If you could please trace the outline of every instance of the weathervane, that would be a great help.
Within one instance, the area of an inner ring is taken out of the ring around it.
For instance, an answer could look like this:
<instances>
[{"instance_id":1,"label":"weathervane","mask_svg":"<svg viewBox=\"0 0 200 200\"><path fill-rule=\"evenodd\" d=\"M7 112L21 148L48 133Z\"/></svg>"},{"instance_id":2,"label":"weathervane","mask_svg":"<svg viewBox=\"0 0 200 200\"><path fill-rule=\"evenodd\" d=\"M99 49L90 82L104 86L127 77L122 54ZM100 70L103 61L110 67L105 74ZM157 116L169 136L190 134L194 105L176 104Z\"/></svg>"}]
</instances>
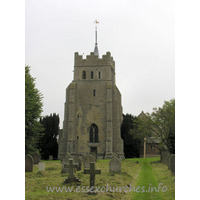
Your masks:
<instances>
[{"instance_id":1,"label":"weathervane","mask_svg":"<svg viewBox=\"0 0 200 200\"><path fill-rule=\"evenodd\" d=\"M94 22L95 23L97 23L95 24L99 23L96 19Z\"/></svg>"},{"instance_id":2,"label":"weathervane","mask_svg":"<svg viewBox=\"0 0 200 200\"><path fill-rule=\"evenodd\" d=\"M97 24L100 23L96 20L93 22L96 24L95 27L95 34L96 32L95 37L96 35L95 40L95 44L97 44Z\"/></svg>"},{"instance_id":3,"label":"weathervane","mask_svg":"<svg viewBox=\"0 0 200 200\"><path fill-rule=\"evenodd\" d=\"M99 54L97 44L97 24L100 23L96 20L94 21L95 25L95 44L94 55L98 55L99 57Z\"/></svg>"}]
</instances>

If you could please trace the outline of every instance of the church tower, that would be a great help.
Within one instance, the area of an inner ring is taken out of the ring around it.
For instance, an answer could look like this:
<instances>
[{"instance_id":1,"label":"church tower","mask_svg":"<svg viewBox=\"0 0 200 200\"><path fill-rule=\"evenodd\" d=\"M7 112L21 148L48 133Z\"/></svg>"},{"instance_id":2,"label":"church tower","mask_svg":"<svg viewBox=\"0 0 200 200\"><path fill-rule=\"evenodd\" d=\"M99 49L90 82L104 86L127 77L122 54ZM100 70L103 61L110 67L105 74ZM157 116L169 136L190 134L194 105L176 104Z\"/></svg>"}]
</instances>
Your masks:
<instances>
[{"instance_id":1,"label":"church tower","mask_svg":"<svg viewBox=\"0 0 200 200\"><path fill-rule=\"evenodd\" d=\"M59 136L59 147L58 158L62 160L65 156L67 152L72 155L85 155L93 152L97 155L98 159L110 159L115 152L119 158L124 158L123 145L123 141L121 138L121 124L123 119L121 101L121 95L115 83L115 63L109 51L99 59L99 55L97 41L97 27L95 31L96 38L94 51L84 59L76 51L74 58L74 79L69 85L66 90L66 97L64 117L63 125L63 129Z\"/></svg>"}]
</instances>

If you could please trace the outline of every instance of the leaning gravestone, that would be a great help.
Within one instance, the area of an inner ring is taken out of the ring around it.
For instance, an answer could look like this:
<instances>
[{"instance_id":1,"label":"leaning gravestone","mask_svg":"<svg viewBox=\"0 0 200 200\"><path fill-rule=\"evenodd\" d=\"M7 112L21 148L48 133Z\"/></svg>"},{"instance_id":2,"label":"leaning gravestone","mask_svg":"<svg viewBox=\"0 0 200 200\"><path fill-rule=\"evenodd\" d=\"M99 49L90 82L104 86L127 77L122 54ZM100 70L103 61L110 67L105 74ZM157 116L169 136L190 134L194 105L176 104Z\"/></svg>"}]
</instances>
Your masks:
<instances>
[{"instance_id":1,"label":"leaning gravestone","mask_svg":"<svg viewBox=\"0 0 200 200\"><path fill-rule=\"evenodd\" d=\"M121 171L121 161L114 155L112 159L110 160L109 165L109 172L112 173L120 173Z\"/></svg>"},{"instance_id":2,"label":"leaning gravestone","mask_svg":"<svg viewBox=\"0 0 200 200\"><path fill-rule=\"evenodd\" d=\"M68 162L69 164L69 159L73 157L68 153L67 152L64 159L63 157L61 164L62 162L62 169L61 173L69 173Z\"/></svg>"},{"instance_id":3,"label":"leaning gravestone","mask_svg":"<svg viewBox=\"0 0 200 200\"><path fill-rule=\"evenodd\" d=\"M45 169L45 163L44 162L40 162L38 165L38 171L44 171Z\"/></svg>"},{"instance_id":4,"label":"leaning gravestone","mask_svg":"<svg viewBox=\"0 0 200 200\"><path fill-rule=\"evenodd\" d=\"M175 154L171 154L170 158L169 159L169 164L168 169L171 170L172 173L175 177Z\"/></svg>"},{"instance_id":5,"label":"leaning gravestone","mask_svg":"<svg viewBox=\"0 0 200 200\"><path fill-rule=\"evenodd\" d=\"M49 160L53 160L53 155L49 155Z\"/></svg>"},{"instance_id":6,"label":"leaning gravestone","mask_svg":"<svg viewBox=\"0 0 200 200\"><path fill-rule=\"evenodd\" d=\"M33 156L34 164L38 164L40 161L40 155L36 153L34 153Z\"/></svg>"},{"instance_id":7,"label":"leaning gravestone","mask_svg":"<svg viewBox=\"0 0 200 200\"><path fill-rule=\"evenodd\" d=\"M91 162L90 165L90 169L84 170L84 174L90 174L90 190L89 194L96 194L95 190L94 192L95 186L95 175L97 174L101 174L101 170L96 170L95 167L95 162Z\"/></svg>"},{"instance_id":8,"label":"leaning gravestone","mask_svg":"<svg viewBox=\"0 0 200 200\"><path fill-rule=\"evenodd\" d=\"M166 151L162 153L162 163L167 165L168 167L170 154L168 151Z\"/></svg>"},{"instance_id":9,"label":"leaning gravestone","mask_svg":"<svg viewBox=\"0 0 200 200\"><path fill-rule=\"evenodd\" d=\"M70 183L74 182L81 183L81 181L79 181L79 179L75 177L74 172L74 170L73 169L78 167L78 164L77 163L73 163L73 159L71 157L69 160L69 163L65 165L68 165L69 171L69 177L63 182L66 183Z\"/></svg>"},{"instance_id":10,"label":"leaning gravestone","mask_svg":"<svg viewBox=\"0 0 200 200\"><path fill-rule=\"evenodd\" d=\"M25 172L32 172L33 170L33 163L34 163L33 159L31 155L27 154L25 157Z\"/></svg>"}]
</instances>

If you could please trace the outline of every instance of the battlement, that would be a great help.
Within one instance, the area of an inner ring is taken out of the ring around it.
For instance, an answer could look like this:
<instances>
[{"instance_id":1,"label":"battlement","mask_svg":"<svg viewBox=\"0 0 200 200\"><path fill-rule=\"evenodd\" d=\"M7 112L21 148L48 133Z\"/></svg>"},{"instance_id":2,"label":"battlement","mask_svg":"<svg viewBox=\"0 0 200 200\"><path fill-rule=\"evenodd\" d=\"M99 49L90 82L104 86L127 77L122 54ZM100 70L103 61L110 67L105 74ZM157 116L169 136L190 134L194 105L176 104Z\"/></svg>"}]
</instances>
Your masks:
<instances>
[{"instance_id":1,"label":"battlement","mask_svg":"<svg viewBox=\"0 0 200 200\"><path fill-rule=\"evenodd\" d=\"M86 59L83 59L82 55L79 55L78 52L75 52L74 62L74 66L78 67L79 66L96 66L101 65L99 66L105 65L109 65L113 67L114 69L115 67L115 61L114 61L112 56L111 58L111 53L109 52L107 52L105 56L104 54L102 57L102 59L97 57L99 56L98 55L94 55L94 52L91 52L89 56L88 54L86 57Z\"/></svg>"}]
</instances>

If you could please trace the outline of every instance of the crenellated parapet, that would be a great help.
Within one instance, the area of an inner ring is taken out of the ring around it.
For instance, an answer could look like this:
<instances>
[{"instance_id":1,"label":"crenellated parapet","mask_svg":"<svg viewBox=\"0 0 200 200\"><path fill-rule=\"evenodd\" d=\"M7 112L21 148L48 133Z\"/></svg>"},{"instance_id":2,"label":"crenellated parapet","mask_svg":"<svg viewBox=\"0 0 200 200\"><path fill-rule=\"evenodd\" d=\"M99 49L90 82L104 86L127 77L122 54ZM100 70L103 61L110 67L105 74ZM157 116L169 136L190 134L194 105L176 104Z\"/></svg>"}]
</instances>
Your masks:
<instances>
[{"instance_id":1,"label":"crenellated parapet","mask_svg":"<svg viewBox=\"0 0 200 200\"><path fill-rule=\"evenodd\" d=\"M103 55L102 58L98 58L98 55L94 55L94 52L91 52L89 56L88 54L86 57L86 59L83 59L82 55L79 55L77 51L75 54L74 60L75 58L74 62L74 66L76 67L83 66L101 66L108 65L113 67L114 69L115 67L115 61L114 61L112 56L111 58L111 53L109 52L106 53L106 55Z\"/></svg>"}]
</instances>

